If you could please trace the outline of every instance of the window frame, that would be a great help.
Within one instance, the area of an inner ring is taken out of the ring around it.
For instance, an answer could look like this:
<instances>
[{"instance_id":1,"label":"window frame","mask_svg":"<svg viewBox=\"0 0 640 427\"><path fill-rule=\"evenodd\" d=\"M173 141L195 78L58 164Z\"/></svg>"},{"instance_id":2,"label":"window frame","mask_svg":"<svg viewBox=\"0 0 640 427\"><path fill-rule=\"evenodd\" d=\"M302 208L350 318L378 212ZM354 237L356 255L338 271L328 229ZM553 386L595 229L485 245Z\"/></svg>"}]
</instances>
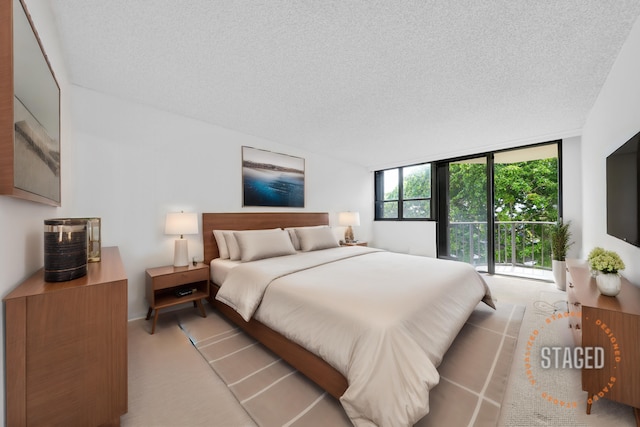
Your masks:
<instances>
[{"instance_id":1,"label":"window frame","mask_svg":"<svg viewBox=\"0 0 640 427\"><path fill-rule=\"evenodd\" d=\"M434 185L435 179L434 162L423 162L419 163L394 167L378 170L374 172L374 221L435 221L434 214ZM404 198L404 169L423 165L429 165L430 183L429 197ZM429 200L429 212L428 217L416 218L404 218L404 203L412 201L424 201ZM384 173L391 170L398 170L398 199L384 199ZM383 216L384 212L384 203L394 202L397 203L397 217L391 218L386 218Z\"/></svg>"}]
</instances>

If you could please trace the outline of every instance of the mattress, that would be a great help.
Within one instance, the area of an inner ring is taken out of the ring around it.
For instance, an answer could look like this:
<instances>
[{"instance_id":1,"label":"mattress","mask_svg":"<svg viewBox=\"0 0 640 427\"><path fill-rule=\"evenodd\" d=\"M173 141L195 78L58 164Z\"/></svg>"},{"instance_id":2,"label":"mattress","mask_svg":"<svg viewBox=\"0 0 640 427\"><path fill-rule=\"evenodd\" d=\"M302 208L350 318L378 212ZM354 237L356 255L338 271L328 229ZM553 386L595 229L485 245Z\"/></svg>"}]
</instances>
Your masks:
<instances>
[{"instance_id":1,"label":"mattress","mask_svg":"<svg viewBox=\"0 0 640 427\"><path fill-rule=\"evenodd\" d=\"M213 283L219 286L223 283L226 278L229 271L233 268L241 264L241 262L228 259L223 259L217 258L210 261L210 278Z\"/></svg>"}]
</instances>

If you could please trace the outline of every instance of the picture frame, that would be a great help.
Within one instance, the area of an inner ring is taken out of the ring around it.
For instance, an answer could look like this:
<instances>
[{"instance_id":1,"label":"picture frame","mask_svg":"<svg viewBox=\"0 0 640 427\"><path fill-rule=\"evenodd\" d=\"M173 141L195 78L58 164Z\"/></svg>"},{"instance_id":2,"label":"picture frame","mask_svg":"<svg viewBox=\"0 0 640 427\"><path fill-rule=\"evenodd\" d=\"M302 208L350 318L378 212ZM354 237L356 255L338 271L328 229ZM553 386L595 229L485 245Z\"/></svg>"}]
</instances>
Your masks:
<instances>
[{"instance_id":1,"label":"picture frame","mask_svg":"<svg viewBox=\"0 0 640 427\"><path fill-rule=\"evenodd\" d=\"M54 206L61 206L60 88L23 0L1 1L0 10L0 122L0 194L6 195Z\"/></svg>"},{"instance_id":2,"label":"picture frame","mask_svg":"<svg viewBox=\"0 0 640 427\"><path fill-rule=\"evenodd\" d=\"M305 160L302 158L246 146L242 146L242 173L243 207L257 206L262 207L276 207L303 208L305 200Z\"/></svg>"}]
</instances>

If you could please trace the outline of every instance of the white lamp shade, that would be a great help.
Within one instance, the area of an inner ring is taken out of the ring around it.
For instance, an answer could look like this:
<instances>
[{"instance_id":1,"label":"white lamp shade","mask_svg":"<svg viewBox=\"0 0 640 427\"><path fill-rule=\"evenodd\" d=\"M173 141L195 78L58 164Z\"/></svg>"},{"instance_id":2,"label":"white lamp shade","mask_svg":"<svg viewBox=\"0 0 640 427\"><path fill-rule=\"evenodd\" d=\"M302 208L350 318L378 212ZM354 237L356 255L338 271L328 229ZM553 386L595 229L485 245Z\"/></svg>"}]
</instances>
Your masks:
<instances>
[{"instance_id":1,"label":"white lamp shade","mask_svg":"<svg viewBox=\"0 0 640 427\"><path fill-rule=\"evenodd\" d=\"M340 226L360 226L360 221L359 212L341 212L339 214L338 221Z\"/></svg>"},{"instance_id":2,"label":"white lamp shade","mask_svg":"<svg viewBox=\"0 0 640 427\"><path fill-rule=\"evenodd\" d=\"M171 213L167 213L165 227L165 234L173 235L198 234L198 219L196 213L173 212Z\"/></svg>"}]
</instances>

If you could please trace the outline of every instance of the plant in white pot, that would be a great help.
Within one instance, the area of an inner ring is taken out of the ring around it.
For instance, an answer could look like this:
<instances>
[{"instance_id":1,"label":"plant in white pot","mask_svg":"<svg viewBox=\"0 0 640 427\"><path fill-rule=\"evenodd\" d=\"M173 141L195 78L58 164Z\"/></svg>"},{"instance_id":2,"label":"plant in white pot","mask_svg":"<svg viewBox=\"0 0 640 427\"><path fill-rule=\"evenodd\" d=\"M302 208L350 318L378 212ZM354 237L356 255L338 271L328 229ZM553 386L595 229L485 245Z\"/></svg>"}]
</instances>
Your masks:
<instances>
[{"instance_id":1,"label":"plant in white pot","mask_svg":"<svg viewBox=\"0 0 640 427\"><path fill-rule=\"evenodd\" d=\"M596 281L598 289L602 295L615 296L621 291L621 284L619 271L625 269L625 264L616 252L604 250L603 248L597 247L588 254L588 261L591 271L596 274Z\"/></svg>"},{"instance_id":2,"label":"plant in white pot","mask_svg":"<svg viewBox=\"0 0 640 427\"><path fill-rule=\"evenodd\" d=\"M561 219L553 226L551 234L552 254L552 269L557 288L560 290L566 290L566 258L568 250L573 243L574 242L570 242L571 234L569 229L570 221L565 223Z\"/></svg>"}]
</instances>

